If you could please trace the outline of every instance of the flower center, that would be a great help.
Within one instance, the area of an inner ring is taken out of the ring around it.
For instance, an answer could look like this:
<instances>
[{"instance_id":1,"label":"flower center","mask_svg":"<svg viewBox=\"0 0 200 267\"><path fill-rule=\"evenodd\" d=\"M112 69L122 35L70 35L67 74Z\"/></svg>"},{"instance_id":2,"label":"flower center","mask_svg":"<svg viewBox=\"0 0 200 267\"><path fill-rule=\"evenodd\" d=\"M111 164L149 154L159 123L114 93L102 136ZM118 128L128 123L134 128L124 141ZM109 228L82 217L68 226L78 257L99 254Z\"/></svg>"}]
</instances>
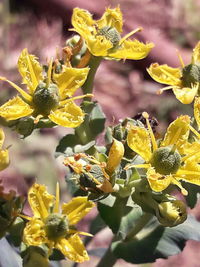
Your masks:
<instances>
[{"instance_id":1,"label":"flower center","mask_svg":"<svg viewBox=\"0 0 200 267\"><path fill-rule=\"evenodd\" d=\"M61 237L64 237L67 233L69 229L69 225L67 217L63 215L55 213L51 214L46 218L44 223L45 225L45 231L48 238L48 239L53 240L55 240Z\"/></svg>"},{"instance_id":2,"label":"flower center","mask_svg":"<svg viewBox=\"0 0 200 267\"><path fill-rule=\"evenodd\" d=\"M116 47L118 45L121 38L119 33L118 32L114 27L106 26L102 28L98 30L98 31L97 35L101 35L106 37L106 39L110 41L113 45L113 47Z\"/></svg>"},{"instance_id":3,"label":"flower center","mask_svg":"<svg viewBox=\"0 0 200 267\"><path fill-rule=\"evenodd\" d=\"M199 82L200 82L200 65L194 64L191 64L187 65L183 68L182 72L182 76L183 86L187 87L191 87L191 85L196 83Z\"/></svg>"},{"instance_id":4,"label":"flower center","mask_svg":"<svg viewBox=\"0 0 200 267\"><path fill-rule=\"evenodd\" d=\"M153 154L150 162L151 164L155 169L158 173L165 175L173 174L177 172L181 164L181 158L180 154L176 151L173 151L171 147L162 147L155 150L155 152Z\"/></svg>"},{"instance_id":5,"label":"flower center","mask_svg":"<svg viewBox=\"0 0 200 267\"><path fill-rule=\"evenodd\" d=\"M41 82L37 87L34 93L33 98L33 103L35 107L37 113L44 115L48 115L52 109L54 109L58 106L59 102L58 88L56 84L51 83L47 88L47 85L45 83Z\"/></svg>"}]
</instances>

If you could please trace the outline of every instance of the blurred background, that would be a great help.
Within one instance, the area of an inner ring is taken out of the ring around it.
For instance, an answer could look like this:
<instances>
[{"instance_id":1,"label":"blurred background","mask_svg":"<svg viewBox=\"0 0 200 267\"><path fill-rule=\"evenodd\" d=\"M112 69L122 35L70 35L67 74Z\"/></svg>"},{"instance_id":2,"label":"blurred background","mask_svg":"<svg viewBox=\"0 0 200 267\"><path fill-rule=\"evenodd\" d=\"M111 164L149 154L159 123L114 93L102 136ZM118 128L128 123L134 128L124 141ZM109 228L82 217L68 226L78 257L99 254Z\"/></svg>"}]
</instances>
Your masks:
<instances>
[{"instance_id":1,"label":"blurred background","mask_svg":"<svg viewBox=\"0 0 200 267\"><path fill-rule=\"evenodd\" d=\"M95 83L95 98L102 106L104 112L108 118L107 125L118 123L119 119L129 116L131 117L144 110L158 119L161 131L180 114L187 114L192 115L192 106L181 105L169 90L160 96L156 95L156 91L162 86L152 80L145 69L152 63L156 62L176 67L180 65L178 59L176 49L180 52L186 64L190 62L192 49L200 38L199 26L200 22L200 0L103 0L99 1L91 0L84 1L80 0L0 0L0 76L5 76L10 80L20 85L21 78L17 70L17 60L22 49L27 48L29 52L37 56L41 63L45 63L48 58L55 55L57 47L63 47L67 38L73 34L67 30L72 27L70 22L73 8L77 7L86 9L94 14L94 18L99 18L107 7L115 7L120 4L124 19L124 35L137 27L141 26L145 29L134 36L142 42L155 42L155 47L147 58L139 61L132 61L126 60L125 62L103 61L97 73ZM65 170L61 159L54 160L54 153L59 140L70 131L65 128L58 128L36 131L28 138L20 140L16 133L9 129L5 129L6 135L5 147L11 144L10 151L11 163L9 167L0 173L0 178L7 189L15 189L20 194L26 195L28 188L35 181L46 184L50 192L54 194L56 181L59 180L63 192L62 197L64 201L70 197L66 193L66 185L64 180ZM171 257L167 260L159 260L155 263L147 266L160 267L174 266L193 267L198 267L200 258L200 245L194 241L189 241L184 251L180 255ZM112 234L108 230L100 233L89 246L90 250L96 247L105 247L108 242L108 236ZM0 104L4 103L12 96L16 94L15 90L5 83L0 82ZM80 266L94 267L98 258L92 257L89 263L85 263ZM200 217L198 206L190 212ZM120 261L115 266L134 266ZM82 225L87 225L90 218L86 218ZM63 266L71 266L70 263L63 262Z\"/></svg>"}]
</instances>

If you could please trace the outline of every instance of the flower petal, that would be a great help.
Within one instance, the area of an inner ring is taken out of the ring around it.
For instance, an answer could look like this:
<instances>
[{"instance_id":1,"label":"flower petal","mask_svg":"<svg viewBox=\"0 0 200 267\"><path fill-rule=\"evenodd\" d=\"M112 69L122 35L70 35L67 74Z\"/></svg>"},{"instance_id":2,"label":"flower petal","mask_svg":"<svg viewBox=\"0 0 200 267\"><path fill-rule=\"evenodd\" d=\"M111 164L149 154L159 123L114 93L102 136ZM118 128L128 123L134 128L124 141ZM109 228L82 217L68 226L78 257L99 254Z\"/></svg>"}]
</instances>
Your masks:
<instances>
[{"instance_id":1,"label":"flower petal","mask_svg":"<svg viewBox=\"0 0 200 267\"><path fill-rule=\"evenodd\" d=\"M48 241L44 228L44 224L42 220L34 218L27 223L25 229L24 228L23 238L23 242L28 245L36 246L47 243Z\"/></svg>"},{"instance_id":2,"label":"flower petal","mask_svg":"<svg viewBox=\"0 0 200 267\"><path fill-rule=\"evenodd\" d=\"M200 43L199 41L193 50L192 57L192 62L193 64L197 64L200 63Z\"/></svg>"},{"instance_id":3,"label":"flower petal","mask_svg":"<svg viewBox=\"0 0 200 267\"><path fill-rule=\"evenodd\" d=\"M200 165L193 159L195 158L190 158L192 159L187 160L182 168L180 168L176 174L177 178L193 184L200 185Z\"/></svg>"},{"instance_id":4,"label":"flower petal","mask_svg":"<svg viewBox=\"0 0 200 267\"><path fill-rule=\"evenodd\" d=\"M89 260L89 257L82 241L78 235L76 234L73 235L66 239L62 239L58 242L56 243L55 248L61 251L66 257L72 261L81 263L85 261Z\"/></svg>"},{"instance_id":5,"label":"flower petal","mask_svg":"<svg viewBox=\"0 0 200 267\"><path fill-rule=\"evenodd\" d=\"M51 111L50 115L48 116L50 120L57 124L57 125L61 125L61 126L73 128L78 126L83 122L84 118L84 114L80 107L76 105L73 101L69 101L69 102L65 104L65 106L54 111Z\"/></svg>"},{"instance_id":6,"label":"flower petal","mask_svg":"<svg viewBox=\"0 0 200 267\"><path fill-rule=\"evenodd\" d=\"M173 176L171 175L162 175L156 172L154 168L149 168L147 172L147 178L150 186L152 190L156 192L160 192L166 189L169 185L173 179Z\"/></svg>"},{"instance_id":7,"label":"flower petal","mask_svg":"<svg viewBox=\"0 0 200 267\"><path fill-rule=\"evenodd\" d=\"M129 130L127 138L127 143L130 148L138 154L147 162L151 159L152 154L151 149L151 140L148 132L145 128L137 127L139 126L134 126Z\"/></svg>"},{"instance_id":8,"label":"flower petal","mask_svg":"<svg viewBox=\"0 0 200 267\"><path fill-rule=\"evenodd\" d=\"M154 44L153 43L149 43L145 44L136 40L125 40L120 46L120 47L113 52L112 51L109 53L109 57L111 57L119 59L130 59L137 60L145 58L149 53L154 46Z\"/></svg>"},{"instance_id":9,"label":"flower petal","mask_svg":"<svg viewBox=\"0 0 200 267\"><path fill-rule=\"evenodd\" d=\"M62 100L73 95L77 89L81 87L84 83L87 78L88 72L89 72L89 68L79 68L81 69L75 68L71 68L64 66L63 65L63 69L61 73L59 74L54 73L53 78L55 81L59 89L59 91L60 99Z\"/></svg>"},{"instance_id":10,"label":"flower petal","mask_svg":"<svg viewBox=\"0 0 200 267\"><path fill-rule=\"evenodd\" d=\"M147 70L150 76L156 81L163 84L178 86L181 86L181 76L182 74L180 69L178 68L172 68L165 64L164 65L160 65L157 63L153 63L155 64L151 64L149 68Z\"/></svg>"},{"instance_id":11,"label":"flower petal","mask_svg":"<svg viewBox=\"0 0 200 267\"><path fill-rule=\"evenodd\" d=\"M120 8L118 7L113 9L107 8L106 9L106 10L101 18L101 19L96 21L97 24L99 29L101 29L106 26L114 27L119 33L122 32L123 20L122 14Z\"/></svg>"},{"instance_id":12,"label":"flower petal","mask_svg":"<svg viewBox=\"0 0 200 267\"><path fill-rule=\"evenodd\" d=\"M190 104L194 99L197 93L199 85L197 84L191 88L184 87L184 88L173 87L173 89L172 89L176 97L181 103L186 104Z\"/></svg>"},{"instance_id":13,"label":"flower petal","mask_svg":"<svg viewBox=\"0 0 200 267\"><path fill-rule=\"evenodd\" d=\"M0 116L6 119L7 120L14 120L27 116L31 115L33 113L33 109L25 102L18 96L10 100L0 107Z\"/></svg>"},{"instance_id":14,"label":"flower petal","mask_svg":"<svg viewBox=\"0 0 200 267\"><path fill-rule=\"evenodd\" d=\"M0 150L0 171L4 169L8 166L10 161L9 160L9 155L8 150Z\"/></svg>"},{"instance_id":15,"label":"flower petal","mask_svg":"<svg viewBox=\"0 0 200 267\"><path fill-rule=\"evenodd\" d=\"M194 103L194 117L196 121L199 128L200 128L200 97L196 97Z\"/></svg>"},{"instance_id":16,"label":"flower petal","mask_svg":"<svg viewBox=\"0 0 200 267\"><path fill-rule=\"evenodd\" d=\"M30 95L33 95L34 91L36 88L39 82L39 81L43 80L42 69L42 67L37 60L37 58L33 55L29 54L26 48L21 52L21 54L18 60L18 69L23 79L22 82L28 86Z\"/></svg>"},{"instance_id":17,"label":"flower petal","mask_svg":"<svg viewBox=\"0 0 200 267\"><path fill-rule=\"evenodd\" d=\"M73 225L79 222L95 205L92 201L88 201L87 197L74 197L70 202L62 204L62 213L66 215L69 221L69 225Z\"/></svg>"},{"instance_id":18,"label":"flower petal","mask_svg":"<svg viewBox=\"0 0 200 267\"><path fill-rule=\"evenodd\" d=\"M120 163L122 158L124 154L124 147L122 143L123 142L117 141L119 140L114 139L111 147L109 151L107 163L106 170L107 171L110 173L114 172L114 171Z\"/></svg>"},{"instance_id":19,"label":"flower petal","mask_svg":"<svg viewBox=\"0 0 200 267\"><path fill-rule=\"evenodd\" d=\"M0 128L0 150L2 147L5 139L5 135L3 129Z\"/></svg>"},{"instance_id":20,"label":"flower petal","mask_svg":"<svg viewBox=\"0 0 200 267\"><path fill-rule=\"evenodd\" d=\"M183 115L179 117L174 121L170 124L168 128L163 141L161 142L161 146L163 147L165 146L176 145L176 148L180 151L178 152L182 153L183 146L187 144L187 141L189 136L190 128L189 129L190 123L190 117L186 115Z\"/></svg>"},{"instance_id":21,"label":"flower petal","mask_svg":"<svg viewBox=\"0 0 200 267\"><path fill-rule=\"evenodd\" d=\"M42 218L44 218L48 216L50 207L52 207L55 201L55 200L54 196L49 194L47 191L46 186L37 184L35 183L30 189L28 193L28 200L35 217Z\"/></svg>"}]
</instances>

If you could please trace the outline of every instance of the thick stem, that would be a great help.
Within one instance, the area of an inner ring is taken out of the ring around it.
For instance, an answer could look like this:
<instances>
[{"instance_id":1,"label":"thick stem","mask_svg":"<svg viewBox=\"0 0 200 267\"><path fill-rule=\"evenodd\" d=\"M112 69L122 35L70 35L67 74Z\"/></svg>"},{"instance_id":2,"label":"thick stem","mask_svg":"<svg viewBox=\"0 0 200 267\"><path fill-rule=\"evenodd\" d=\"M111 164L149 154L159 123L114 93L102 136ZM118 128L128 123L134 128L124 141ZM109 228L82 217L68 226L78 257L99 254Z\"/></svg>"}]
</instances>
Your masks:
<instances>
[{"instance_id":1,"label":"thick stem","mask_svg":"<svg viewBox=\"0 0 200 267\"><path fill-rule=\"evenodd\" d=\"M111 248L110 246L104 255L96 266L97 267L110 267L114 266L114 265L118 259L115 257L111 250Z\"/></svg>"},{"instance_id":2,"label":"thick stem","mask_svg":"<svg viewBox=\"0 0 200 267\"><path fill-rule=\"evenodd\" d=\"M135 237L135 235L139 233L150 220L151 219L153 215L149 213L144 213L140 218L137 223L133 230L128 233L124 241L126 242L129 241Z\"/></svg>"},{"instance_id":3,"label":"thick stem","mask_svg":"<svg viewBox=\"0 0 200 267\"><path fill-rule=\"evenodd\" d=\"M102 59L102 57L99 57L91 56L91 58L89 62L89 67L90 69L87 79L82 87L83 92L84 94L91 93L92 93L93 89L93 84L95 75L98 68ZM89 98L88 98L89 100L91 99Z\"/></svg>"}]
</instances>

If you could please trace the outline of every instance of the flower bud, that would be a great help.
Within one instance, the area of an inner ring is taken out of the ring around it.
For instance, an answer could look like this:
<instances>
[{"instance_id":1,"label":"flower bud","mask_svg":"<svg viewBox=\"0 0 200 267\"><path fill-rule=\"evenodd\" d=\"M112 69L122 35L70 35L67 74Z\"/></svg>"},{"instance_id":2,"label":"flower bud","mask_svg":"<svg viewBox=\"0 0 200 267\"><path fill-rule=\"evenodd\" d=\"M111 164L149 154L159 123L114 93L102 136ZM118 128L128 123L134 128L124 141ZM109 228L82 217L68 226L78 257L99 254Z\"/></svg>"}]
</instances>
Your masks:
<instances>
[{"instance_id":1,"label":"flower bud","mask_svg":"<svg viewBox=\"0 0 200 267\"><path fill-rule=\"evenodd\" d=\"M123 142L117 141L119 140L114 139L108 155L108 159L107 164L106 171L111 174L112 173L113 173L120 163L124 154L124 147L122 143Z\"/></svg>"},{"instance_id":2,"label":"flower bud","mask_svg":"<svg viewBox=\"0 0 200 267\"><path fill-rule=\"evenodd\" d=\"M34 93L33 98L33 102L35 106L36 111L40 114L47 115L49 114L51 110L57 107L59 102L58 88L56 84L51 83L47 88L47 85L45 83L41 82L37 87Z\"/></svg>"},{"instance_id":3,"label":"flower bud","mask_svg":"<svg viewBox=\"0 0 200 267\"><path fill-rule=\"evenodd\" d=\"M34 122L33 118L28 117L26 118L21 118L19 121L16 126L16 130L19 134L24 136L24 138L30 135L34 129Z\"/></svg>"},{"instance_id":4,"label":"flower bud","mask_svg":"<svg viewBox=\"0 0 200 267\"><path fill-rule=\"evenodd\" d=\"M178 200L171 200L173 201L160 202L162 203L158 204L158 208L156 211L156 215L158 220L163 226L168 227L173 227L178 225L182 223L186 220L187 216L186 207L184 203L182 201Z\"/></svg>"},{"instance_id":5,"label":"flower bud","mask_svg":"<svg viewBox=\"0 0 200 267\"><path fill-rule=\"evenodd\" d=\"M185 66L182 71L182 78L183 86L187 87L191 87L191 85L196 83L199 82L200 82L200 65L194 64L190 64L186 66Z\"/></svg>"},{"instance_id":6,"label":"flower bud","mask_svg":"<svg viewBox=\"0 0 200 267\"><path fill-rule=\"evenodd\" d=\"M66 235L68 230L69 230L69 226L68 221L66 216L64 215L53 213L52 212L45 220L45 231L47 235L48 239L55 240Z\"/></svg>"},{"instance_id":7,"label":"flower bud","mask_svg":"<svg viewBox=\"0 0 200 267\"><path fill-rule=\"evenodd\" d=\"M181 157L178 151L174 151L170 148L172 147L161 147L156 150L153 153L151 160L151 164L159 174L167 175L176 173L178 170L181 164Z\"/></svg>"}]
</instances>

